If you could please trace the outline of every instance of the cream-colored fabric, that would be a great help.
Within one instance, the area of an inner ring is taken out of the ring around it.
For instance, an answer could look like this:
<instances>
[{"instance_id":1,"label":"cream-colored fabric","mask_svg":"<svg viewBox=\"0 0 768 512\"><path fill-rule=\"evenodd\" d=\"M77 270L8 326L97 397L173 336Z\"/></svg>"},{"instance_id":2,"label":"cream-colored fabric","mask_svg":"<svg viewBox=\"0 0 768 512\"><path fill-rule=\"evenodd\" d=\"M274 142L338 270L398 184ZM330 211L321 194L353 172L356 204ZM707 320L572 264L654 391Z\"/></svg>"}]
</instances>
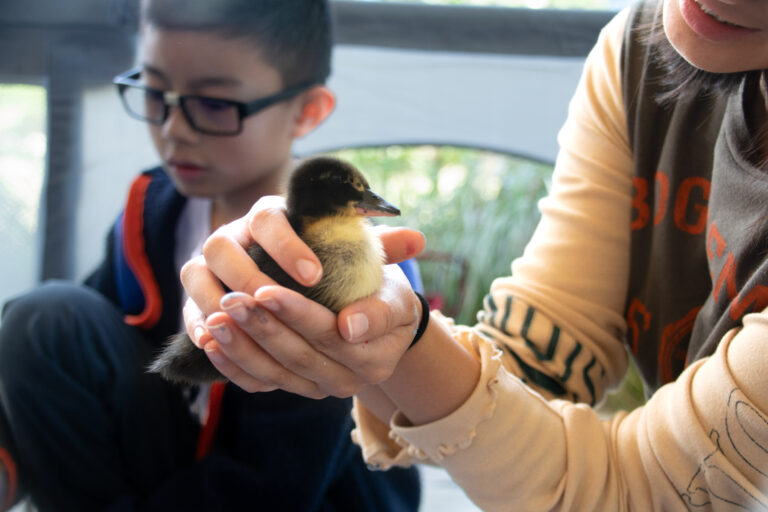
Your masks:
<instances>
[{"instance_id":1,"label":"cream-colored fabric","mask_svg":"<svg viewBox=\"0 0 768 512\"><path fill-rule=\"evenodd\" d=\"M626 326L622 317L627 282L632 171L620 85L620 48L627 12L622 12L604 29L585 66L585 71L570 107L569 118L558 137L561 146L550 196L541 202L542 220L524 255L513 264L512 276L496 280L476 328L453 327L456 339L480 356L482 377L468 400L450 415L427 425L412 426L397 412L388 427L374 418L359 402L355 402L356 438L369 464L381 468L423 461L442 465L474 501L485 510L533 511L546 510L589 511L768 510L768 415L768 366L762 345L768 338L768 310L746 316L742 327L729 332L714 355L690 366L676 381L660 389L643 408L602 421L588 404L598 402L606 389L620 382L628 362L621 339ZM540 376L556 376L553 384Z\"/></svg>"},{"instance_id":2,"label":"cream-colored fabric","mask_svg":"<svg viewBox=\"0 0 768 512\"><path fill-rule=\"evenodd\" d=\"M620 65L622 38L628 12L624 10L602 31L596 46L587 58L584 72L570 105L568 119L559 134L560 151L556 162L550 194L540 202L541 220L522 257L512 264L512 276L496 279L491 288L492 308L487 304L479 316L483 331L508 346L524 364L542 369L545 374L561 376L569 370L562 367L571 357L571 371L565 380L567 398L590 403L598 401L607 387L617 385L626 371L628 358L620 340L625 329L623 314L629 271L630 223L633 167L626 126L621 86ZM508 360L512 372L522 376L518 360ZM560 335L555 353L551 353L550 340ZM529 331L520 332L529 317ZM552 396L550 390L537 387L546 396ZM553 334L552 319L558 330Z\"/></svg>"}]
</instances>

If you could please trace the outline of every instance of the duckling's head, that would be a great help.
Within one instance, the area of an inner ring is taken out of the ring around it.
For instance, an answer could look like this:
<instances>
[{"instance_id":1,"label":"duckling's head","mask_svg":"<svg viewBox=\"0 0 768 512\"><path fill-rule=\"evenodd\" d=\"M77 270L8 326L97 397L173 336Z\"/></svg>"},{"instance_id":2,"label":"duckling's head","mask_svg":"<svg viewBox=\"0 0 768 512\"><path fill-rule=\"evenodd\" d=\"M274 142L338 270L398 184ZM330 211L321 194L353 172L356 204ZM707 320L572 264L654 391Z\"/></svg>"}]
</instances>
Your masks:
<instances>
[{"instance_id":1,"label":"duckling's head","mask_svg":"<svg viewBox=\"0 0 768 512\"><path fill-rule=\"evenodd\" d=\"M400 215L399 209L386 201L371 190L367 181L360 171L350 164L332 157L316 157L303 162L293 173L288 186L287 203L288 214L292 216L308 217L320 217L332 215L394 216Z\"/></svg>"}]
</instances>

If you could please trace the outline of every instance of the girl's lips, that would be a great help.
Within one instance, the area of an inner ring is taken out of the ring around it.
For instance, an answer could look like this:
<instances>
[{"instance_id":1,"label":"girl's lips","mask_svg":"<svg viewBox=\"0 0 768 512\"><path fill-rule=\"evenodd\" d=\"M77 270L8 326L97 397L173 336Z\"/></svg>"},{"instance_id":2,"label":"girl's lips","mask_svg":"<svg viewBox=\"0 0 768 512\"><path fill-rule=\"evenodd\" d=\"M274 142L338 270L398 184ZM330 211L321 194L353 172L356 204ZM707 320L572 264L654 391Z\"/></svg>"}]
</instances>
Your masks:
<instances>
[{"instance_id":1,"label":"girl's lips","mask_svg":"<svg viewBox=\"0 0 768 512\"><path fill-rule=\"evenodd\" d=\"M680 11L683 18L692 30L702 37L709 40L717 42L724 42L736 39L758 31L754 29L736 25L726 21L723 21L715 17L716 15L705 12L704 7L694 0L679 0L680 4Z\"/></svg>"}]
</instances>

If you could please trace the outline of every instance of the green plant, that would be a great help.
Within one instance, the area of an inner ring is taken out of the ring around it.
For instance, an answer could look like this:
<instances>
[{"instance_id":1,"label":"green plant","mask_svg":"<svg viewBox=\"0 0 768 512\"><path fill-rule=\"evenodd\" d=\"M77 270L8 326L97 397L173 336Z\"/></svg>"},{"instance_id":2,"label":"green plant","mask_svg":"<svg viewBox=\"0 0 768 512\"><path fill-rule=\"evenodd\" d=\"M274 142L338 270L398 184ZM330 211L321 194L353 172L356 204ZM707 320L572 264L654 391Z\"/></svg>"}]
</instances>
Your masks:
<instances>
[{"instance_id":1,"label":"green plant","mask_svg":"<svg viewBox=\"0 0 768 512\"><path fill-rule=\"evenodd\" d=\"M492 280L496 277L509 274L511 261L521 253L539 218L536 202L546 193L546 184L552 171L551 165L491 152L444 146L390 146L336 151L334 155L350 161L364 171L373 188L402 209L401 218L381 220L387 224L408 226L421 231L427 239L427 250L449 256L451 262L420 260L420 267L427 292L441 297L448 310L455 309L457 322L472 323ZM458 297L462 269L461 262L467 263L466 286L462 295Z\"/></svg>"}]
</instances>

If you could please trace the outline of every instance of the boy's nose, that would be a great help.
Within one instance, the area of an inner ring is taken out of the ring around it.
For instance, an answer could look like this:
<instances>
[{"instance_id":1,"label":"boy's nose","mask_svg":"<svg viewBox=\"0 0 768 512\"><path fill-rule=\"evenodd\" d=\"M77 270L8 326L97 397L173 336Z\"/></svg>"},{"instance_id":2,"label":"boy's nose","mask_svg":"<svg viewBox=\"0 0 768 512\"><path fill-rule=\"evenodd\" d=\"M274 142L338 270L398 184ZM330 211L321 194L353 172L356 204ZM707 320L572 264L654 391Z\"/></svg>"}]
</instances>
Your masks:
<instances>
[{"instance_id":1,"label":"boy's nose","mask_svg":"<svg viewBox=\"0 0 768 512\"><path fill-rule=\"evenodd\" d=\"M189 123L181 109L178 105L172 105L167 108L169 108L168 115L161 128L161 132L164 137L170 139L191 140L196 139L199 135Z\"/></svg>"}]
</instances>

